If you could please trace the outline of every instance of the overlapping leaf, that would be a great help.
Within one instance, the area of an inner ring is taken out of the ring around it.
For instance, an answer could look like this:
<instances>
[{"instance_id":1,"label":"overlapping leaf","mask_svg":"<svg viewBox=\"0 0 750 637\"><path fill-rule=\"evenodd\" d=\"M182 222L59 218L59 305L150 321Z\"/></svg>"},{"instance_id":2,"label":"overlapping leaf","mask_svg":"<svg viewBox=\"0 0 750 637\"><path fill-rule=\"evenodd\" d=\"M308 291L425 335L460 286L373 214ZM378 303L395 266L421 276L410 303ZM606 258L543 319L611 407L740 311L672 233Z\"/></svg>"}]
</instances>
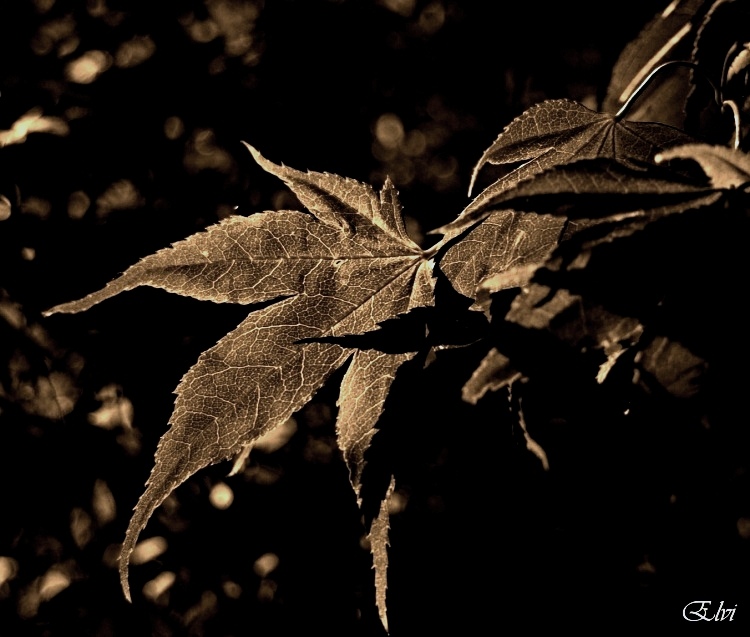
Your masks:
<instances>
[{"instance_id":1,"label":"overlapping leaf","mask_svg":"<svg viewBox=\"0 0 750 637\"><path fill-rule=\"evenodd\" d=\"M366 452L376 431L375 427L382 413L385 401L397 371L403 363L413 358L416 352L398 353L387 353L376 350L360 350L355 353L352 361L342 381L337 422L337 439L350 472L350 479L360 505L362 506L361 488ZM381 621L387 630L386 604L389 518L388 504L395 485L393 476L385 492L378 494L377 513L371 520L366 514L366 522L375 571L376 601Z\"/></svg>"},{"instance_id":2,"label":"overlapping leaf","mask_svg":"<svg viewBox=\"0 0 750 637\"><path fill-rule=\"evenodd\" d=\"M154 509L181 483L203 467L229 457L300 409L333 371L345 363L351 352L337 343L314 341L321 338L372 331L382 321L433 303L432 262L406 234L395 190L388 180L379 195L365 184L333 175L298 171L270 163L251 148L255 160L266 170L282 178L312 214L290 211L267 212L246 217L233 217L140 261L103 289L80 300L59 305L47 313L78 312L116 294L144 284L183 295L218 302L250 303L283 299L251 314L233 331L204 353L180 382L170 428L158 445L155 467L132 517L121 553L120 570L123 587L128 597L128 558ZM341 397L340 440L357 490L363 454L394 368L403 356L385 355L371 359L362 352L353 359ZM384 534L388 524L378 518L376 543L385 550ZM350 395L356 406L356 413L349 408Z\"/></svg>"},{"instance_id":3,"label":"overlapping leaf","mask_svg":"<svg viewBox=\"0 0 750 637\"><path fill-rule=\"evenodd\" d=\"M498 198L508 191L551 167L581 160L600 158L616 159L624 165L639 164L650 161L656 153L665 148L690 141L689 137L677 129L657 123L645 122L634 122L618 119L610 113L599 113L571 100L548 100L530 108L508 125L495 141L485 152L475 168L472 178L472 187L481 169L488 163L507 165L525 162L484 190L454 221L439 230L448 235L457 232L488 216L492 211Z\"/></svg>"},{"instance_id":4,"label":"overlapping leaf","mask_svg":"<svg viewBox=\"0 0 750 637\"><path fill-rule=\"evenodd\" d=\"M448 278L456 291L470 298L475 298L478 286L489 276L504 272L510 273L501 288L521 287L528 281L536 268L543 263L556 246L564 226L565 220L551 215L522 214L512 210L502 209L490 214L485 220L448 248L440 260L439 266Z\"/></svg>"},{"instance_id":5,"label":"overlapping leaf","mask_svg":"<svg viewBox=\"0 0 750 637\"><path fill-rule=\"evenodd\" d=\"M633 168L610 159L598 158L552 167L530 180L522 182L515 187L496 196L492 202L492 206L561 216L569 219L597 219L641 211L653 211L659 214L666 214L712 203L721 197L723 188L704 184L671 170L661 170L656 165L647 171ZM665 159L679 156L665 151L658 156Z\"/></svg>"}]
</instances>

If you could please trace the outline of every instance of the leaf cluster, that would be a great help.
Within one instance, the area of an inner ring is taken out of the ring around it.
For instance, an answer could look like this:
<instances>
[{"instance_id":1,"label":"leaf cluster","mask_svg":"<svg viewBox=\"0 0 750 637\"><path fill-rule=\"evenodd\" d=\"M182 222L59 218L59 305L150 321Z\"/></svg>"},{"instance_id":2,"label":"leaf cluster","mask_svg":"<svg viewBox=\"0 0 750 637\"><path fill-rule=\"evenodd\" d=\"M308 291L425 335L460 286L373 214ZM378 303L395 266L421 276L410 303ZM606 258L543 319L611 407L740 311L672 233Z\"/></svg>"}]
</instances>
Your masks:
<instances>
[{"instance_id":1,"label":"leaf cluster","mask_svg":"<svg viewBox=\"0 0 750 637\"><path fill-rule=\"evenodd\" d=\"M79 312L124 291L145 285L201 300L249 305L248 318L204 353L180 381L170 427L159 443L154 468L128 527L120 558L121 585L129 599L128 560L150 517L173 490L203 467L231 458L245 458L256 441L301 409L336 371L343 368L336 427L337 437L364 520L373 555L378 611L386 629L389 504L400 477L389 456L369 454L384 422L389 395L451 349L471 347L482 353L481 361L459 390L467 403L476 404L490 392L506 392L524 444L545 470L555 466L542 441L548 421L531 402L541 395L549 396L551 412L583 428L652 420L666 409L706 423L717 414L716 394L707 391L732 364L733 333L726 329L726 313L736 308L735 274L745 267L741 249L748 231L747 81L750 68L746 7L740 2L672 2L621 55L599 113L569 99L548 100L532 107L510 122L477 162L472 179L472 190L492 167L495 174L454 221L432 232L442 237L428 249L418 246L407 233L396 189L388 179L380 189L334 174L300 171L271 162L247 146L259 167L282 180L306 208L233 216L136 263L98 292L51 309L47 314ZM695 288L704 285L716 288L716 308L696 303ZM674 71L689 68L688 79Z\"/></svg>"}]
</instances>

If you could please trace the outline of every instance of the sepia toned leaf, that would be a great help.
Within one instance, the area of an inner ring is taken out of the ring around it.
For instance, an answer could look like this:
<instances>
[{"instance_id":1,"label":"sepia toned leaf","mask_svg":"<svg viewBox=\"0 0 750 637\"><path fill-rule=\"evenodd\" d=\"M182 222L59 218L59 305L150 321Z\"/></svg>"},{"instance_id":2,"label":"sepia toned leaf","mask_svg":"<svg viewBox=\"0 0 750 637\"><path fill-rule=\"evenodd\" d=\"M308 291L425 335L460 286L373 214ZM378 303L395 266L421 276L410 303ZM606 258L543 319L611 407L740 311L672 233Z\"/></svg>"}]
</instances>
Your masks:
<instances>
[{"instance_id":1,"label":"sepia toned leaf","mask_svg":"<svg viewBox=\"0 0 750 637\"><path fill-rule=\"evenodd\" d=\"M672 0L657 14L621 52L613 69L602 106L603 111L615 113L627 102L638 88L658 66L674 60L689 59L698 27L706 5L705 0ZM685 117L684 111L691 84L685 80L684 70L664 71L648 87L648 93L641 96L633 107L628 110L628 118L634 121L656 121L680 127Z\"/></svg>"},{"instance_id":2,"label":"sepia toned leaf","mask_svg":"<svg viewBox=\"0 0 750 637\"><path fill-rule=\"evenodd\" d=\"M670 149L658 154L655 159L659 163L675 159L688 159L697 162L708 177L713 187L719 189L739 188L750 182L750 157L744 152L722 146L703 144L689 144Z\"/></svg>"},{"instance_id":3,"label":"sepia toned leaf","mask_svg":"<svg viewBox=\"0 0 750 637\"><path fill-rule=\"evenodd\" d=\"M472 177L472 185L479 171L487 164L511 164L519 162L535 162L534 173L539 172L552 166L582 159L601 157L617 159L622 163L649 161L657 151L688 139L681 130L657 123L620 120L610 113L594 111L572 100L560 99L544 101L530 108L510 123L484 153L475 167Z\"/></svg>"},{"instance_id":4,"label":"sepia toned leaf","mask_svg":"<svg viewBox=\"0 0 750 637\"><path fill-rule=\"evenodd\" d=\"M558 243L565 221L559 217L529 213L524 214L511 210L498 210L490 214L485 220L448 248L439 263L439 268L447 277L457 292L469 298L476 298L477 289L481 282L489 276L512 270L519 275L506 282L503 289L520 286L529 280L535 268L543 263Z\"/></svg>"},{"instance_id":5,"label":"sepia toned leaf","mask_svg":"<svg viewBox=\"0 0 750 637\"><path fill-rule=\"evenodd\" d=\"M301 172L271 163L251 148L254 157L264 169L284 179L312 214L290 211L266 212L247 217L233 217L141 260L104 288L77 301L56 305L46 314L79 312L126 290L146 285L206 301L239 303L276 302L252 313L233 331L204 353L179 383L169 430L159 442L155 465L130 522L120 556L121 582L129 599L128 561L140 533L155 510L179 484L204 467L234 456L258 438L289 419L353 352L325 338L370 332L389 319L433 303L433 261L406 234L395 189L388 180L379 195L362 183L332 175ZM340 442L353 476L353 486L358 490L363 458L396 365L409 356L359 352L356 356L341 395ZM380 521L374 545L385 547L381 531L388 528ZM381 613L385 613L384 583L378 594ZM350 388L356 411L350 411Z\"/></svg>"},{"instance_id":6,"label":"sepia toned leaf","mask_svg":"<svg viewBox=\"0 0 750 637\"><path fill-rule=\"evenodd\" d=\"M416 352L391 354L374 350L360 350L355 353L342 381L339 402L339 410L336 425L338 443L350 472L350 480L358 500L359 507L363 506L361 490L366 451L370 446L372 438L377 432L376 425L382 413L385 401L397 371L402 364L413 358ZM387 574L388 556L387 552L389 523L388 502L395 486L395 480L392 476L388 490L380 495L381 499L377 507L378 515L372 520L365 519L375 572L376 602L381 621L388 630L386 607Z\"/></svg>"},{"instance_id":7,"label":"sepia toned leaf","mask_svg":"<svg viewBox=\"0 0 750 637\"><path fill-rule=\"evenodd\" d=\"M717 187L705 185L672 171L662 171L655 167L647 171L633 168L610 159L600 158L578 161L570 164L555 166L503 193L496 196L492 201L492 206L545 214L557 215L571 219L615 217L623 214L650 211L660 214L666 214L711 204L723 195ZM665 150L656 157L670 157Z\"/></svg>"},{"instance_id":8,"label":"sepia toned leaf","mask_svg":"<svg viewBox=\"0 0 750 637\"><path fill-rule=\"evenodd\" d=\"M488 352L470 378L464 385L462 389L462 399L471 404L475 404L489 391L494 391L510 385L517 380L521 378L521 374L513 368L508 358L493 347Z\"/></svg>"}]
</instances>

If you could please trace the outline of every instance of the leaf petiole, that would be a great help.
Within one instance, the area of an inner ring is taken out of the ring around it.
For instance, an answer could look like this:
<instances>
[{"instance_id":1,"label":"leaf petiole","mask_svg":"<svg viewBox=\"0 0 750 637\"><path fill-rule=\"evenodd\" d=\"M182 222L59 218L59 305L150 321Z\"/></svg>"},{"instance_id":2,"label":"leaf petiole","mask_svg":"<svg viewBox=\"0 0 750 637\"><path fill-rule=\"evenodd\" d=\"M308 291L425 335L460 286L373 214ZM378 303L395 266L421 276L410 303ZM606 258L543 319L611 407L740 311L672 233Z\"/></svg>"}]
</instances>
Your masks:
<instances>
[{"instance_id":1,"label":"leaf petiole","mask_svg":"<svg viewBox=\"0 0 750 637\"><path fill-rule=\"evenodd\" d=\"M672 66L682 66L690 68L698 73L712 88L714 95L714 99L717 105L721 106L723 102L720 90L715 85L708 76L707 77L696 63L685 60L672 60L663 63L652 70L644 80L636 87L628 98L614 116L614 120L618 121L622 120L635 102L657 75L666 68Z\"/></svg>"}]
</instances>

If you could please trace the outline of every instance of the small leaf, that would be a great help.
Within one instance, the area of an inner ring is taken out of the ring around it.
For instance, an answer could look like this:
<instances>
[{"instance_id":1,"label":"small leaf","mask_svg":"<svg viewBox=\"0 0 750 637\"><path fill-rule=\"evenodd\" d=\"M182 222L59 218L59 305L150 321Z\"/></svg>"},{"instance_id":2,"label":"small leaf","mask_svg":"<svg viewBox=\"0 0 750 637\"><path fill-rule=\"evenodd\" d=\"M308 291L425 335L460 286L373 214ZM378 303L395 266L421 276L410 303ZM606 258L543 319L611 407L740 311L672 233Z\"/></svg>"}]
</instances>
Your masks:
<instances>
[{"instance_id":1,"label":"small leaf","mask_svg":"<svg viewBox=\"0 0 750 637\"><path fill-rule=\"evenodd\" d=\"M730 81L750 67L750 43L746 42L733 58L727 72L727 80Z\"/></svg>"},{"instance_id":2,"label":"small leaf","mask_svg":"<svg viewBox=\"0 0 750 637\"><path fill-rule=\"evenodd\" d=\"M462 388L462 399L471 404L475 404L489 391L494 391L510 385L517 380L521 378L521 374L513 368L509 359L495 348L491 348L472 375Z\"/></svg>"},{"instance_id":3,"label":"small leaf","mask_svg":"<svg viewBox=\"0 0 750 637\"><path fill-rule=\"evenodd\" d=\"M663 336L657 336L644 347L636 360L644 372L652 376L655 381L670 394L676 397L685 399L697 395L700 389L700 383L708 368L707 362L693 353L680 343Z\"/></svg>"}]
</instances>

